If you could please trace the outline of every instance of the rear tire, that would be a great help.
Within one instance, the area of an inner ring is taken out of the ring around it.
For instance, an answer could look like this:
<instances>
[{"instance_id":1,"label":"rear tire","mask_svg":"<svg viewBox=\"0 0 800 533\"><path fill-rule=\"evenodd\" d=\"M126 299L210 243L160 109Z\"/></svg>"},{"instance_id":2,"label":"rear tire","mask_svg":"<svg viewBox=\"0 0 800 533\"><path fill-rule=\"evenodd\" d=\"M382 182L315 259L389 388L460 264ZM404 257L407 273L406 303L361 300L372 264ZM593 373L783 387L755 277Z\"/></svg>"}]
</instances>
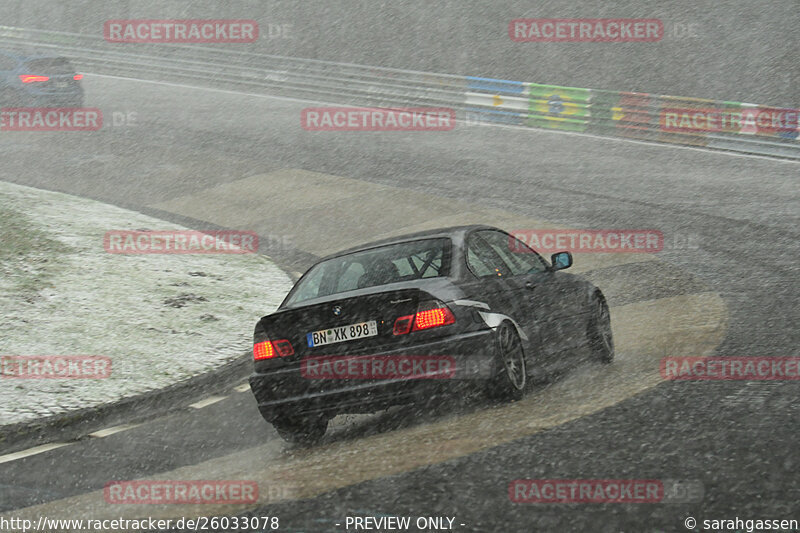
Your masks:
<instances>
[{"instance_id":1,"label":"rear tire","mask_svg":"<svg viewBox=\"0 0 800 533\"><path fill-rule=\"evenodd\" d=\"M527 382L527 373L525 356L520 339L514 327L509 322L504 322L498 328L496 336L497 356L496 366L497 370L495 377L487 383L487 394L492 398L500 400L519 400L523 398Z\"/></svg>"},{"instance_id":2,"label":"rear tire","mask_svg":"<svg viewBox=\"0 0 800 533\"><path fill-rule=\"evenodd\" d=\"M279 435L286 441L290 443L308 445L317 443L324 435L327 429L328 423L328 419L323 416L306 416L302 417L286 417L273 421L272 423Z\"/></svg>"},{"instance_id":3,"label":"rear tire","mask_svg":"<svg viewBox=\"0 0 800 533\"><path fill-rule=\"evenodd\" d=\"M589 345L593 358L605 364L611 363L614 359L615 355L609 308L603 295L599 291L595 294L594 303L594 307L588 329L588 339Z\"/></svg>"}]
</instances>

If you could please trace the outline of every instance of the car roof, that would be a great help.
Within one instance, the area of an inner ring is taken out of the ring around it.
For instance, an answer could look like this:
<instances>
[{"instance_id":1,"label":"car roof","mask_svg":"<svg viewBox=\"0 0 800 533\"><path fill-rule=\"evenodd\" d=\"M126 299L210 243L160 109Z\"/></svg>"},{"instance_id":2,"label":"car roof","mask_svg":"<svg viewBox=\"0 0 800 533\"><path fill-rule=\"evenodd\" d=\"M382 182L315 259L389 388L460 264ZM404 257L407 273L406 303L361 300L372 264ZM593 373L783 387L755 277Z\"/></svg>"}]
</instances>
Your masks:
<instances>
[{"instance_id":1,"label":"car roof","mask_svg":"<svg viewBox=\"0 0 800 533\"><path fill-rule=\"evenodd\" d=\"M447 238L458 241L464 238L465 234L471 231L479 229L491 229L496 230L500 229L493 226L478 224L473 224L432 229L406 234L391 237L366 243L361 245L349 248L324 257L319 260L322 261L360 251L381 246L410 241L437 238Z\"/></svg>"}]
</instances>

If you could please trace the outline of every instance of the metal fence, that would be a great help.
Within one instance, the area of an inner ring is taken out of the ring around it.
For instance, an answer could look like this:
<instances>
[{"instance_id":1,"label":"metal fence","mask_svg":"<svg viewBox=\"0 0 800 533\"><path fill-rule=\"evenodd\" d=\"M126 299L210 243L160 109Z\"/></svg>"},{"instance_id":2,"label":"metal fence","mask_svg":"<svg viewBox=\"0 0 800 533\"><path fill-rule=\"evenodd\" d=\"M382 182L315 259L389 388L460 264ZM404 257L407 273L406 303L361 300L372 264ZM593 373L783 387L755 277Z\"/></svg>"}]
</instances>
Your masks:
<instances>
[{"instance_id":1,"label":"metal fence","mask_svg":"<svg viewBox=\"0 0 800 533\"><path fill-rule=\"evenodd\" d=\"M227 48L195 45L110 43L97 36L0 26L0 48L21 51L30 49L67 56L83 71L144 79L179 81L218 87L231 87L363 107L451 107L465 124L502 124L596 134L705 147L796 159L800 159L798 110L737 102L652 94L567 87L526 82L440 74L262 54Z\"/></svg>"}]
</instances>

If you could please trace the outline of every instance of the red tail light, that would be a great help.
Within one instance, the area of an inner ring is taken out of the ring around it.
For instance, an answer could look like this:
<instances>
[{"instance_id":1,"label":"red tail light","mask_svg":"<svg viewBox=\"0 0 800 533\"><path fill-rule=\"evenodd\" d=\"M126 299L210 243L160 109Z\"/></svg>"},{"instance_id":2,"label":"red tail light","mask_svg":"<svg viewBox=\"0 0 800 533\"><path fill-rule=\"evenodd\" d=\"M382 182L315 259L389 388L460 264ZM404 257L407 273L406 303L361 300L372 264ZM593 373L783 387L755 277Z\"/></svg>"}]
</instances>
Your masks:
<instances>
[{"instance_id":1,"label":"red tail light","mask_svg":"<svg viewBox=\"0 0 800 533\"><path fill-rule=\"evenodd\" d=\"M274 341L273 344L278 353L282 357L286 357L290 356L294 354L293 346L291 345L290 341L284 339L282 340Z\"/></svg>"},{"instance_id":2,"label":"red tail light","mask_svg":"<svg viewBox=\"0 0 800 533\"><path fill-rule=\"evenodd\" d=\"M393 335L401 335L416 331L453 324L455 321L455 317L448 307L441 302L434 301L420 303L417 312L413 315L401 316L395 320L393 330Z\"/></svg>"},{"instance_id":3,"label":"red tail light","mask_svg":"<svg viewBox=\"0 0 800 533\"><path fill-rule=\"evenodd\" d=\"M293 347L289 341L285 339L275 341L265 341L254 344L253 351L254 360L258 360L269 359L277 356L286 357L293 355L294 353Z\"/></svg>"},{"instance_id":4,"label":"red tail light","mask_svg":"<svg viewBox=\"0 0 800 533\"><path fill-rule=\"evenodd\" d=\"M417 312L413 330L419 330L442 326L451 324L455 322L455 318L451 311L446 307L444 308L439 308L422 311Z\"/></svg>"},{"instance_id":5,"label":"red tail light","mask_svg":"<svg viewBox=\"0 0 800 533\"><path fill-rule=\"evenodd\" d=\"M73 79L77 81L81 80L83 77L83 75L81 74L77 74L73 76Z\"/></svg>"},{"instance_id":6,"label":"red tail light","mask_svg":"<svg viewBox=\"0 0 800 533\"><path fill-rule=\"evenodd\" d=\"M267 359L271 358L275 356L275 351L270 341L264 341L259 343L254 344L253 351L254 356L254 360L258 360Z\"/></svg>"},{"instance_id":7,"label":"red tail light","mask_svg":"<svg viewBox=\"0 0 800 533\"><path fill-rule=\"evenodd\" d=\"M24 83L40 82L44 82L49 81L49 76L29 75L19 75L20 80Z\"/></svg>"},{"instance_id":8,"label":"red tail light","mask_svg":"<svg viewBox=\"0 0 800 533\"><path fill-rule=\"evenodd\" d=\"M406 315L408 316L403 316L396 319L393 328L393 335L401 335L409 333L413 324L414 315Z\"/></svg>"}]
</instances>

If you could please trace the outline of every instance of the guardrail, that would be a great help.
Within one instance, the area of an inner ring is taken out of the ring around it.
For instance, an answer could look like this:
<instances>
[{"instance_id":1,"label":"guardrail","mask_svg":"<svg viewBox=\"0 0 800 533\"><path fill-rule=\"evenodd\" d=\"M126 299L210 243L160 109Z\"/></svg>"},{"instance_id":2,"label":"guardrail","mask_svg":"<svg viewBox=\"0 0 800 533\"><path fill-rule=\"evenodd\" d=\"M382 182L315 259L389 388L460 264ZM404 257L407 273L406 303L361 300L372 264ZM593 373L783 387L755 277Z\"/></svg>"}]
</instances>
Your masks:
<instances>
[{"instance_id":1,"label":"guardrail","mask_svg":"<svg viewBox=\"0 0 800 533\"><path fill-rule=\"evenodd\" d=\"M172 44L153 45L108 43L100 36L0 26L0 48L23 50L33 48L70 57L81 70L147 79L188 81L215 86L234 86L272 94L284 94L350 105L384 107L416 106L449 107L456 109L467 124L503 124L640 139L790 158L800 160L800 147L797 109L706 99L571 87L377 67L269 55L233 48Z\"/></svg>"}]
</instances>

